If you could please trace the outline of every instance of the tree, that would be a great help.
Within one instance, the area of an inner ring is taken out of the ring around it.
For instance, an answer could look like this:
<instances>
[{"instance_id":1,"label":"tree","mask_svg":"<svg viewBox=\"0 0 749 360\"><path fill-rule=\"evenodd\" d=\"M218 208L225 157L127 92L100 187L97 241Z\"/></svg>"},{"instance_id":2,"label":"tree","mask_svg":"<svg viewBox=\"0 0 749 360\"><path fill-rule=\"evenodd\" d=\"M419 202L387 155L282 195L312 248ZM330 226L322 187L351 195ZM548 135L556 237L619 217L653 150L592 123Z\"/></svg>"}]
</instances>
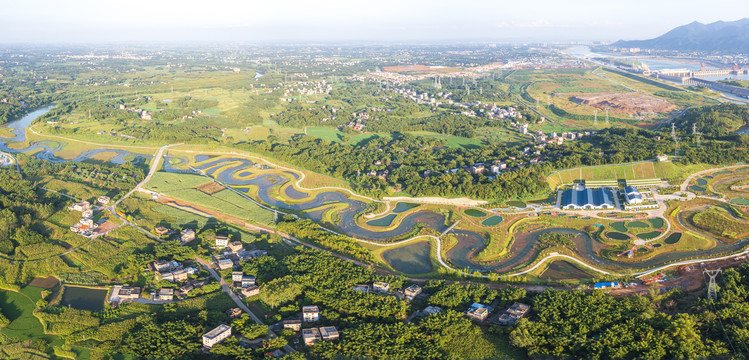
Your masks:
<instances>
[{"instance_id":1,"label":"tree","mask_svg":"<svg viewBox=\"0 0 749 360\"><path fill-rule=\"evenodd\" d=\"M283 304L293 300L297 297L302 294L303 286L296 282L292 276L288 275L280 278L275 279L265 284L261 287L260 298L262 301L272 308L275 308Z\"/></svg>"},{"instance_id":2,"label":"tree","mask_svg":"<svg viewBox=\"0 0 749 360\"><path fill-rule=\"evenodd\" d=\"M233 330L241 334L250 340L265 336L267 336L269 331L268 326L264 325L257 324L248 314L242 314L241 317L233 320L231 325Z\"/></svg>"}]
</instances>

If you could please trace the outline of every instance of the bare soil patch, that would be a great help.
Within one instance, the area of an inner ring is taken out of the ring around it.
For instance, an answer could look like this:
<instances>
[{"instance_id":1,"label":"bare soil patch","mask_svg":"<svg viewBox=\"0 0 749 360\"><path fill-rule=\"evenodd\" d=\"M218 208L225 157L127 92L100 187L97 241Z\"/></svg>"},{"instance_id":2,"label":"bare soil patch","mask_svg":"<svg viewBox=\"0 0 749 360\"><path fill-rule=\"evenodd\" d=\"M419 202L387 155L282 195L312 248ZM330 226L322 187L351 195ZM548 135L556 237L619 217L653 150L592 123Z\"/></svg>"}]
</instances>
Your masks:
<instances>
[{"instance_id":1,"label":"bare soil patch","mask_svg":"<svg viewBox=\"0 0 749 360\"><path fill-rule=\"evenodd\" d=\"M206 194L211 195L212 195L220 191L225 189L224 187L216 182L210 182L203 184L196 187L194 188Z\"/></svg>"},{"instance_id":2,"label":"bare soil patch","mask_svg":"<svg viewBox=\"0 0 749 360\"><path fill-rule=\"evenodd\" d=\"M48 276L50 277L42 278L38 278L40 277L35 278L30 282L28 286L37 287L47 289L51 289L56 286L59 282L59 280L52 276Z\"/></svg>"},{"instance_id":3,"label":"bare soil patch","mask_svg":"<svg viewBox=\"0 0 749 360\"><path fill-rule=\"evenodd\" d=\"M628 113L635 113L639 115L658 113L663 113L675 110L678 107L666 101L647 94L637 93L600 93L602 94L578 95L570 98L571 101L580 104L594 107L603 110L610 109L621 110Z\"/></svg>"}]
</instances>

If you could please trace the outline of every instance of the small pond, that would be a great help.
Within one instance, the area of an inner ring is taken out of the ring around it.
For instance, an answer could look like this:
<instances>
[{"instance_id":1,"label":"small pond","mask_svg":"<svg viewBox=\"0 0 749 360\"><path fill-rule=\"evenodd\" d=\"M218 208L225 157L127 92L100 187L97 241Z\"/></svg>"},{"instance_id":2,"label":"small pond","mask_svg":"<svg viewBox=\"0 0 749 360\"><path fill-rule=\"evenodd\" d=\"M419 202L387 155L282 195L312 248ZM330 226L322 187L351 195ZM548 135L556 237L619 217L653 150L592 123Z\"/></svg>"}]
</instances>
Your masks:
<instances>
[{"instance_id":1,"label":"small pond","mask_svg":"<svg viewBox=\"0 0 749 360\"><path fill-rule=\"evenodd\" d=\"M677 243L680 239L682 235L681 233L673 233L664 239L664 243L669 244L673 244Z\"/></svg>"},{"instance_id":2,"label":"small pond","mask_svg":"<svg viewBox=\"0 0 749 360\"><path fill-rule=\"evenodd\" d=\"M387 263L395 269L402 272L410 274L420 274L432 271L432 266L430 260L430 243L423 241L410 244L396 248L387 250L381 254Z\"/></svg>"},{"instance_id":3,"label":"small pond","mask_svg":"<svg viewBox=\"0 0 749 360\"><path fill-rule=\"evenodd\" d=\"M75 308L75 309L93 311L99 311L103 310L107 292L107 289L95 289L83 287L71 286L65 286L64 292L60 304L61 306Z\"/></svg>"},{"instance_id":4,"label":"small pond","mask_svg":"<svg viewBox=\"0 0 749 360\"><path fill-rule=\"evenodd\" d=\"M395 208L393 210L394 213L401 213L409 210L410 209L414 208L419 206L419 204L409 203L403 203L401 202L396 204Z\"/></svg>"},{"instance_id":5,"label":"small pond","mask_svg":"<svg viewBox=\"0 0 749 360\"><path fill-rule=\"evenodd\" d=\"M610 238L616 240L627 240L630 238L627 234L619 232L606 232L605 235Z\"/></svg>"},{"instance_id":6,"label":"small pond","mask_svg":"<svg viewBox=\"0 0 749 360\"><path fill-rule=\"evenodd\" d=\"M638 234L637 235L638 238L648 240L655 238L661 234L661 232L657 231L654 231L650 232Z\"/></svg>"},{"instance_id":7,"label":"small pond","mask_svg":"<svg viewBox=\"0 0 749 360\"><path fill-rule=\"evenodd\" d=\"M372 220L366 222L367 225L381 227L385 227L391 225L393 221L396 217L398 215L394 214L390 214L386 216L384 216L384 217Z\"/></svg>"},{"instance_id":8,"label":"small pond","mask_svg":"<svg viewBox=\"0 0 749 360\"><path fill-rule=\"evenodd\" d=\"M467 215L474 217L481 217L486 216L486 213L483 212L479 210L473 209L467 209L463 212Z\"/></svg>"},{"instance_id":9,"label":"small pond","mask_svg":"<svg viewBox=\"0 0 749 360\"><path fill-rule=\"evenodd\" d=\"M503 218L501 216L495 215L483 220L481 224L485 226L495 226L502 222Z\"/></svg>"}]
</instances>

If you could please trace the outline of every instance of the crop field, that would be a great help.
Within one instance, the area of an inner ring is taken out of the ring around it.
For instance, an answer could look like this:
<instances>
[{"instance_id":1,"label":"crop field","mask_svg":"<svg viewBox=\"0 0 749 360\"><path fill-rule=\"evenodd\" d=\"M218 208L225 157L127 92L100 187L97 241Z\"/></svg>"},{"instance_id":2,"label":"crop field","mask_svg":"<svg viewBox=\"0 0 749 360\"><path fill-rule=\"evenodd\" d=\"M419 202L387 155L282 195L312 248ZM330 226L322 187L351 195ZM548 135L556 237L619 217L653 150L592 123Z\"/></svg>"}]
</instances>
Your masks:
<instances>
[{"instance_id":1,"label":"crop field","mask_svg":"<svg viewBox=\"0 0 749 360\"><path fill-rule=\"evenodd\" d=\"M3 309L4 314L11 322L9 325L1 329L1 333L5 336L24 339L39 337L44 334L44 329L41 323L33 314L36 301L41 298L40 294L35 294L42 288L26 287L19 292L8 290L0 289L0 305Z\"/></svg>"}]
</instances>

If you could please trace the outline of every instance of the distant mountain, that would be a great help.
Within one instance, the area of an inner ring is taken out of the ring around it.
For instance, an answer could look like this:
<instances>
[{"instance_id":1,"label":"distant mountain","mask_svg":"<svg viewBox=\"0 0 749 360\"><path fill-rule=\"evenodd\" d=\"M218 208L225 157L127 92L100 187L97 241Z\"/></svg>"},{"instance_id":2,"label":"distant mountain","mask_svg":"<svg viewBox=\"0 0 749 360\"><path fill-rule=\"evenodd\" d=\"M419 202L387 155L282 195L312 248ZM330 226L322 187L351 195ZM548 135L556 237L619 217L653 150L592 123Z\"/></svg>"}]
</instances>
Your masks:
<instances>
[{"instance_id":1,"label":"distant mountain","mask_svg":"<svg viewBox=\"0 0 749 360\"><path fill-rule=\"evenodd\" d=\"M709 24L703 24L696 21L676 28L656 38L648 40L633 40L627 41L621 40L610 45L616 47L634 47L650 49L657 49L687 51L705 51L710 52L714 51L738 53L749 53L749 17L740 20L729 22L720 21Z\"/></svg>"}]
</instances>

